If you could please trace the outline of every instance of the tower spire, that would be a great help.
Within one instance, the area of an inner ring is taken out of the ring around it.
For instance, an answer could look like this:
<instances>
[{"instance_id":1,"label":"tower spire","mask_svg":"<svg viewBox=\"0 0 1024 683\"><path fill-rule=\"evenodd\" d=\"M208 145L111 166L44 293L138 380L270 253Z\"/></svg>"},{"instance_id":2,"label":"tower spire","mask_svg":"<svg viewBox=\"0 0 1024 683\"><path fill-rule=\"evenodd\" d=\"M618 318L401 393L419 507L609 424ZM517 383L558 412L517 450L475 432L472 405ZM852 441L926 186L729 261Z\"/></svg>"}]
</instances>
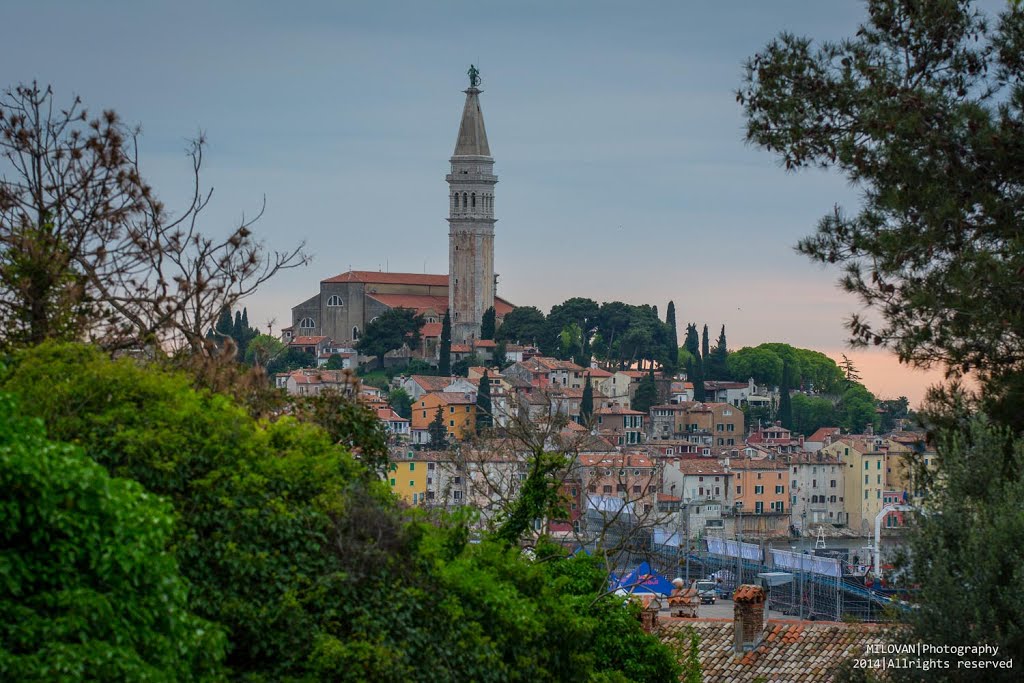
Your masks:
<instances>
[{"instance_id":1,"label":"tower spire","mask_svg":"<svg viewBox=\"0 0 1024 683\"><path fill-rule=\"evenodd\" d=\"M495 292L494 271L494 187L498 179L493 173L493 159L490 154L479 98L479 72L472 64L469 70L470 87L465 90L466 97L454 153L450 160L451 170L446 179L449 185L449 307L452 320L452 340L463 342L479 336L483 314L494 305Z\"/></svg>"},{"instance_id":2,"label":"tower spire","mask_svg":"<svg viewBox=\"0 0 1024 683\"><path fill-rule=\"evenodd\" d=\"M489 147L478 95L483 91L476 87L480 84L479 72L472 64L468 73L470 80L470 86L465 92L466 98L455 149L454 156L490 156Z\"/></svg>"}]
</instances>

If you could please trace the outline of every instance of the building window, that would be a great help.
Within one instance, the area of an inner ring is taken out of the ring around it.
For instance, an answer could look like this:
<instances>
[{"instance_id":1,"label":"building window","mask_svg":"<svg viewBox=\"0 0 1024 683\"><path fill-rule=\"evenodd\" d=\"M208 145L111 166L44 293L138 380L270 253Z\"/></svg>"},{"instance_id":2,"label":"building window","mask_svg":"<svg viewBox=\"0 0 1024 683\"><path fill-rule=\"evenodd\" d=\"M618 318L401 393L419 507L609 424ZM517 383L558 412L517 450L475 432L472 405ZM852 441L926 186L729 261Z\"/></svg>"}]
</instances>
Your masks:
<instances>
[{"instance_id":1,"label":"building window","mask_svg":"<svg viewBox=\"0 0 1024 683\"><path fill-rule=\"evenodd\" d=\"M343 301L341 297L337 295L331 295L327 301L327 306L332 307L338 307L343 306Z\"/></svg>"},{"instance_id":2,"label":"building window","mask_svg":"<svg viewBox=\"0 0 1024 683\"><path fill-rule=\"evenodd\" d=\"M778 484L775 488L775 492L776 494L780 494L784 493L784 486Z\"/></svg>"},{"instance_id":3,"label":"building window","mask_svg":"<svg viewBox=\"0 0 1024 683\"><path fill-rule=\"evenodd\" d=\"M755 492L754 490L755 495L763 494L764 490L764 487L760 485L756 485L758 486L755 486Z\"/></svg>"},{"instance_id":4,"label":"building window","mask_svg":"<svg viewBox=\"0 0 1024 683\"><path fill-rule=\"evenodd\" d=\"M604 485L603 488L603 493L608 494L612 493L612 489L611 485Z\"/></svg>"},{"instance_id":5,"label":"building window","mask_svg":"<svg viewBox=\"0 0 1024 683\"><path fill-rule=\"evenodd\" d=\"M758 514L762 514L763 512L763 502L759 501L758 500L755 504L755 513Z\"/></svg>"},{"instance_id":6,"label":"building window","mask_svg":"<svg viewBox=\"0 0 1024 683\"><path fill-rule=\"evenodd\" d=\"M462 491L457 490L453 492L453 500L461 500L462 498Z\"/></svg>"},{"instance_id":7,"label":"building window","mask_svg":"<svg viewBox=\"0 0 1024 683\"><path fill-rule=\"evenodd\" d=\"M413 462L414 463L409 463L409 470L410 472L415 471L415 463Z\"/></svg>"},{"instance_id":8,"label":"building window","mask_svg":"<svg viewBox=\"0 0 1024 683\"><path fill-rule=\"evenodd\" d=\"M352 329L352 339L354 340L358 340L359 338L359 330L358 326L354 326Z\"/></svg>"},{"instance_id":9,"label":"building window","mask_svg":"<svg viewBox=\"0 0 1024 683\"><path fill-rule=\"evenodd\" d=\"M315 321L309 317L301 319L297 326L301 329L308 330L315 328Z\"/></svg>"}]
</instances>

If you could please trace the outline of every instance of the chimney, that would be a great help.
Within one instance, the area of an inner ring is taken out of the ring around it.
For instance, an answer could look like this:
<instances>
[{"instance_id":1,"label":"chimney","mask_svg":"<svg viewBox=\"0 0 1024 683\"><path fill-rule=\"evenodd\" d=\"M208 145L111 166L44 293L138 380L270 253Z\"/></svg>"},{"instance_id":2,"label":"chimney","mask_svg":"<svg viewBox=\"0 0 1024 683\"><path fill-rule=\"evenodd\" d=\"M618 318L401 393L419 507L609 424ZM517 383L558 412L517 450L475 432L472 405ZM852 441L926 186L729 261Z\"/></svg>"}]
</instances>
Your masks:
<instances>
[{"instance_id":1,"label":"chimney","mask_svg":"<svg viewBox=\"0 0 1024 683\"><path fill-rule=\"evenodd\" d=\"M740 654L753 650L762 640L764 628L764 622L765 590L759 586L744 584L737 589L733 597L734 605L734 653Z\"/></svg>"}]
</instances>

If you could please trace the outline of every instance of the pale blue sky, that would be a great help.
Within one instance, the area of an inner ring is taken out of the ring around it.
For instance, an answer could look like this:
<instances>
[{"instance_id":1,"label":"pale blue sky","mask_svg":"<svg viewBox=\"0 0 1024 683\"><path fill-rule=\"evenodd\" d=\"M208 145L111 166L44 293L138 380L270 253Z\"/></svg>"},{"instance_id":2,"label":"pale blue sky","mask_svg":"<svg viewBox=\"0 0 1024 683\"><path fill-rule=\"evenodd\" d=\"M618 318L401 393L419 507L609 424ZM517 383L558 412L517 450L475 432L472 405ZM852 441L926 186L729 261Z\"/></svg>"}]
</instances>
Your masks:
<instances>
[{"instance_id":1,"label":"pale blue sky","mask_svg":"<svg viewBox=\"0 0 1024 683\"><path fill-rule=\"evenodd\" d=\"M53 84L61 100L78 93L92 109L111 108L143 126L142 153L148 177L171 208L187 193L186 140L202 128L209 140L205 181L216 188L205 229L220 233L267 198L267 211L257 230L271 246L285 248L305 238L316 258L308 268L283 274L248 302L251 322L287 324L290 306L315 293L319 280L350 268L447 273L447 161L453 149L470 61L480 68L483 79L482 103L496 172L496 264L503 298L545 309L573 295L664 305L674 298L681 320L727 326L731 347L780 340L837 354L845 340L841 321L859 306L834 286L836 276L794 253L792 248L836 202L854 208L858 194L840 179L819 172L786 174L771 155L743 144L743 117L734 97L744 61L781 30L823 38L850 36L865 13L862 3L826 0L758 2L387 2L35 2L6 2L0 24L0 87L34 79ZM921 380L909 380L887 393L917 394Z\"/></svg>"}]
</instances>

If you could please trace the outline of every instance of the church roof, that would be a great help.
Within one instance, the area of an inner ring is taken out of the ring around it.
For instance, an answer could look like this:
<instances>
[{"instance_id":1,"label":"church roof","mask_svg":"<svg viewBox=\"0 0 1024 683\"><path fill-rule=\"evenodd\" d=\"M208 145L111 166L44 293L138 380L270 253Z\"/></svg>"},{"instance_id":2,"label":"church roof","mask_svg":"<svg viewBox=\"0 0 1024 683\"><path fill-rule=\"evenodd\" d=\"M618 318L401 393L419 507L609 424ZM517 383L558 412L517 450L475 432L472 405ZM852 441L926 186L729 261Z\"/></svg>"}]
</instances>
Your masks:
<instances>
[{"instance_id":1,"label":"church roof","mask_svg":"<svg viewBox=\"0 0 1024 683\"><path fill-rule=\"evenodd\" d=\"M490 157L490 153L481 109L478 96L481 91L475 87L471 87L463 92L467 94L454 153L454 156L465 156L469 155Z\"/></svg>"},{"instance_id":2,"label":"church roof","mask_svg":"<svg viewBox=\"0 0 1024 683\"><path fill-rule=\"evenodd\" d=\"M403 308L412 309L420 314L431 310L442 316L448 308L449 301L447 296L440 296L420 294L390 294L374 293L367 296L391 308ZM503 317L513 310L514 306L496 296L495 301L495 312L498 317ZM447 286L448 276L433 276L443 278L442 286Z\"/></svg>"},{"instance_id":3,"label":"church roof","mask_svg":"<svg viewBox=\"0 0 1024 683\"><path fill-rule=\"evenodd\" d=\"M387 284L418 285L448 287L448 275L385 272L373 271L349 271L321 281L328 283L339 283L354 282L370 284Z\"/></svg>"}]
</instances>

